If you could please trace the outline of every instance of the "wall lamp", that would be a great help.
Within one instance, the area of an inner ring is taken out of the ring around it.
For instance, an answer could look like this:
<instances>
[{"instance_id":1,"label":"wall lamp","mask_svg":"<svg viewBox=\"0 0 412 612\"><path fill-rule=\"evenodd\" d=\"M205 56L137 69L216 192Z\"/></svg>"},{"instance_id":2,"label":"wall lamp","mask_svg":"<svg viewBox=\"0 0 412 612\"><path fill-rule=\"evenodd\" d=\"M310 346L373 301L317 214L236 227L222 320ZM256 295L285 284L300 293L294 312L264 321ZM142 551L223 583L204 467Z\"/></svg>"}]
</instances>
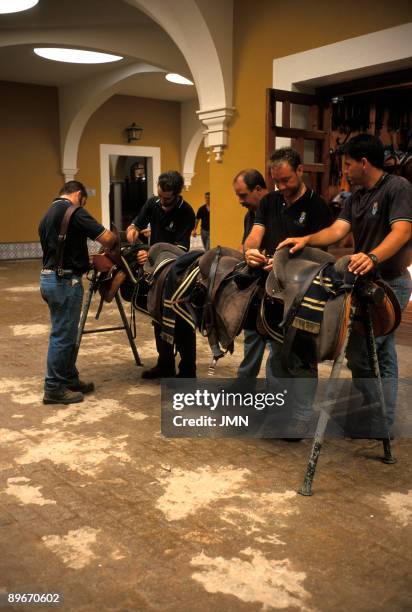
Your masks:
<instances>
[{"instance_id":1,"label":"wall lamp","mask_svg":"<svg viewBox=\"0 0 412 612\"><path fill-rule=\"evenodd\" d=\"M133 122L132 124L125 129L127 135L128 143L132 142L133 141L137 141L141 139L143 131L142 127L137 125Z\"/></svg>"}]
</instances>

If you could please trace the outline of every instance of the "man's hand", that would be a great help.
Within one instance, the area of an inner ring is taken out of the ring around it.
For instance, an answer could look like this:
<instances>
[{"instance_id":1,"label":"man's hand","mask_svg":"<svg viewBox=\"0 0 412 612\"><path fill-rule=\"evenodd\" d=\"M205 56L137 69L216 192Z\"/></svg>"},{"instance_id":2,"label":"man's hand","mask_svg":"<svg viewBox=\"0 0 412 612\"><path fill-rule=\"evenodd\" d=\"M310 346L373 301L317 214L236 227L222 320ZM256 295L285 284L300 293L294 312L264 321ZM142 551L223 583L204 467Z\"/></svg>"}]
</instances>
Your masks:
<instances>
[{"instance_id":1,"label":"man's hand","mask_svg":"<svg viewBox=\"0 0 412 612\"><path fill-rule=\"evenodd\" d=\"M245 260L249 267L262 267L268 264L268 260L266 256L261 253L258 249L251 248L245 251Z\"/></svg>"},{"instance_id":2,"label":"man's hand","mask_svg":"<svg viewBox=\"0 0 412 612\"><path fill-rule=\"evenodd\" d=\"M273 266L273 258L269 258L268 260L267 258L267 263L264 267L264 270L268 272L270 272L272 270Z\"/></svg>"},{"instance_id":3,"label":"man's hand","mask_svg":"<svg viewBox=\"0 0 412 612\"><path fill-rule=\"evenodd\" d=\"M196 237L197 236L197 232L196 229L193 229L192 234L193 237Z\"/></svg>"},{"instance_id":4,"label":"man's hand","mask_svg":"<svg viewBox=\"0 0 412 612\"><path fill-rule=\"evenodd\" d=\"M290 247L289 251L291 254L302 249L306 246L309 241L310 236L305 236L303 237L294 237L288 238L278 244L276 250L286 247Z\"/></svg>"},{"instance_id":5,"label":"man's hand","mask_svg":"<svg viewBox=\"0 0 412 612\"><path fill-rule=\"evenodd\" d=\"M126 236L127 240L130 244L134 244L136 241L138 237L139 233L136 227L131 225L127 228L126 232Z\"/></svg>"},{"instance_id":6,"label":"man's hand","mask_svg":"<svg viewBox=\"0 0 412 612\"><path fill-rule=\"evenodd\" d=\"M137 252L137 261L139 265L143 265L146 261L148 257L148 253L146 249L142 249Z\"/></svg>"},{"instance_id":7,"label":"man's hand","mask_svg":"<svg viewBox=\"0 0 412 612\"><path fill-rule=\"evenodd\" d=\"M361 252L355 254L351 256L350 262L348 266L348 270L353 273L357 275L364 275L370 272L374 269L375 265L371 259L367 254Z\"/></svg>"},{"instance_id":8,"label":"man's hand","mask_svg":"<svg viewBox=\"0 0 412 612\"><path fill-rule=\"evenodd\" d=\"M149 238L150 238L151 234L151 229L149 228L145 228L147 229L140 230L140 232L144 237Z\"/></svg>"}]
</instances>

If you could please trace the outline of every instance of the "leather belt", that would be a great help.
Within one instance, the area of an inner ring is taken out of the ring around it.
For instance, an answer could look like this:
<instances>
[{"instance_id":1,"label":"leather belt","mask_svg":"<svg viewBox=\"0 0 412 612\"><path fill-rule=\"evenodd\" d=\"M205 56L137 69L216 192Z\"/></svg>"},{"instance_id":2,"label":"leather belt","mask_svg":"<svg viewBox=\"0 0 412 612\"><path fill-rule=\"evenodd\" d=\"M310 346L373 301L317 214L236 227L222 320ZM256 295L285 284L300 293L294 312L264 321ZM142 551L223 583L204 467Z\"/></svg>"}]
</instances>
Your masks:
<instances>
[{"instance_id":1,"label":"leather belt","mask_svg":"<svg viewBox=\"0 0 412 612\"><path fill-rule=\"evenodd\" d=\"M47 268L43 268L41 271L41 273L49 274L54 273L57 271L54 269ZM65 269L64 268L61 272L64 274L72 274L74 273L73 270Z\"/></svg>"}]
</instances>

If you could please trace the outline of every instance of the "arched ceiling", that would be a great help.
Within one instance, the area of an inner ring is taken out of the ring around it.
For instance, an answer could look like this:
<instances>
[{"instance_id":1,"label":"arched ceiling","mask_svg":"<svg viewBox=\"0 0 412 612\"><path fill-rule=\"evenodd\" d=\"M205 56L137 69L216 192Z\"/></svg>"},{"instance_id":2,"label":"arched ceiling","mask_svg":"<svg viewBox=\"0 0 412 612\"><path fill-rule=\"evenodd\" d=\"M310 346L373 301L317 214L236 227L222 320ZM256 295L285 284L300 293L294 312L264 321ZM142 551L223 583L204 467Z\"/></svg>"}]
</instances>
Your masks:
<instances>
[{"instance_id":1,"label":"arched ceiling","mask_svg":"<svg viewBox=\"0 0 412 612\"><path fill-rule=\"evenodd\" d=\"M27 11L0 16L0 80L55 86L59 88L60 130L63 172L68 169L75 174L78 147L83 129L92 113L111 95L120 94L185 102L192 100L196 102L198 117L206 127L205 146L212 147L218 161L227 140L227 126L232 114L232 0L151 0L40 0L39 4ZM33 53L34 46L65 46L104 51L123 56L122 60L114 63L95 65L62 64L40 58ZM194 81L195 86L179 86L165 81L165 72L176 72ZM198 122L194 132L199 130Z\"/></svg>"},{"instance_id":2,"label":"arched ceiling","mask_svg":"<svg viewBox=\"0 0 412 612\"><path fill-rule=\"evenodd\" d=\"M40 0L39 4L31 10L7 15L0 15L0 80L62 87L78 80L100 75L112 70L114 66L123 67L136 61L149 63L167 71L179 72L191 79L188 66L181 52L162 28L140 10L121 0ZM63 46L89 48L123 55L124 59L114 64L88 65L64 64L41 59L32 52L34 46ZM195 86L180 87L167 82L161 72L148 80L144 79L143 92L139 86L139 79L130 79L125 85L124 92L120 84L118 93L147 97L151 97L151 87L154 97L175 100L185 100L196 97Z\"/></svg>"}]
</instances>

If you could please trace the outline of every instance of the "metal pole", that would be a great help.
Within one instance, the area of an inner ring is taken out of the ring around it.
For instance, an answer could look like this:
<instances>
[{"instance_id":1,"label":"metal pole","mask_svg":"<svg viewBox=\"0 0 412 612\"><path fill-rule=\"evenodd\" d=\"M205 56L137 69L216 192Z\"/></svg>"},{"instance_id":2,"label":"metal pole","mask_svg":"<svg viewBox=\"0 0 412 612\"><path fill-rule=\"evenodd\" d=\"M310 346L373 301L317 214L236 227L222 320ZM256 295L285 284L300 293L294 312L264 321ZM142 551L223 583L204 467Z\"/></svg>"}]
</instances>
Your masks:
<instances>
[{"instance_id":1,"label":"metal pole","mask_svg":"<svg viewBox=\"0 0 412 612\"><path fill-rule=\"evenodd\" d=\"M305 496L312 496L312 486L318 460L320 455L325 433L330 417L330 412L321 407L320 415L314 437L313 444L303 483L298 493ZM335 385L334 380L339 377L345 355L351 327L350 322L346 335L344 345L339 355L334 361L326 392L326 400L334 400ZM354 309L351 306L351 320L352 318Z\"/></svg>"},{"instance_id":2,"label":"metal pole","mask_svg":"<svg viewBox=\"0 0 412 612\"><path fill-rule=\"evenodd\" d=\"M92 278L89 283L89 288L87 293L86 298L83 304L81 316L77 334L75 349L75 361L77 358L78 354L82 337L88 314L94 291L96 278L96 274L94 271Z\"/></svg>"},{"instance_id":3,"label":"metal pole","mask_svg":"<svg viewBox=\"0 0 412 612\"><path fill-rule=\"evenodd\" d=\"M386 436L383 440L384 458L383 456L382 461L388 464L393 464L397 462L396 458L392 455L389 429L387 421L385 400L377 353L372 320L370 312L370 304L363 300L361 302L367 346L369 362L375 378L377 387L379 400L380 416L385 426L386 432Z\"/></svg>"}]
</instances>

